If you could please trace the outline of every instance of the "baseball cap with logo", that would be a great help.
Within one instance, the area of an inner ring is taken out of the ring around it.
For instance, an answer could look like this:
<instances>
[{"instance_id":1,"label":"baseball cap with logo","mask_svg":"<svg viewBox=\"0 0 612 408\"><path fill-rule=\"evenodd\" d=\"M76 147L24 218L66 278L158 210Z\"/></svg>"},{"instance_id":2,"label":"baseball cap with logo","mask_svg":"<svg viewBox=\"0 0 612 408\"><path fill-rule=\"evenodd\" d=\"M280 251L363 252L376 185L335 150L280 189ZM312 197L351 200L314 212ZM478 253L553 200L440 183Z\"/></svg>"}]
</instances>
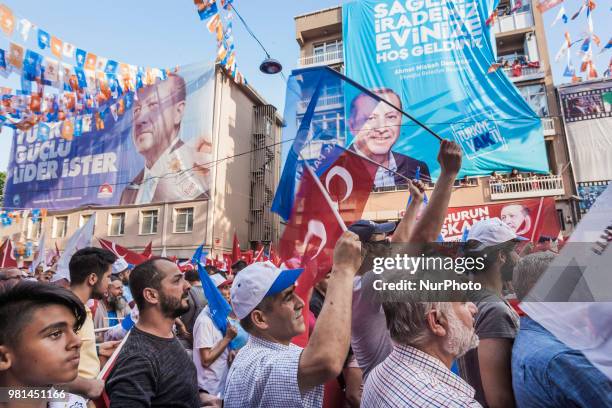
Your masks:
<instances>
[{"instance_id":1,"label":"baseball cap with logo","mask_svg":"<svg viewBox=\"0 0 612 408\"><path fill-rule=\"evenodd\" d=\"M528 239L518 235L514 231L514 230L498 218L497 217L479 221L474 224L469 231L467 241L477 241L476 245L469 248L470 251L475 252L483 251L487 248L511 241L524 241Z\"/></svg>"},{"instance_id":2,"label":"baseball cap with logo","mask_svg":"<svg viewBox=\"0 0 612 408\"><path fill-rule=\"evenodd\" d=\"M116 261L113 263L112 268L112 274L115 275L129 268L129 264L122 258L118 257Z\"/></svg>"},{"instance_id":3,"label":"baseball cap with logo","mask_svg":"<svg viewBox=\"0 0 612 408\"><path fill-rule=\"evenodd\" d=\"M396 224L394 222L378 223L374 222L370 220L358 220L349 226L348 230L358 235L361 242L365 242L369 241L374 234L382 233L386 234L392 232L396 228Z\"/></svg>"},{"instance_id":4,"label":"baseball cap with logo","mask_svg":"<svg viewBox=\"0 0 612 408\"><path fill-rule=\"evenodd\" d=\"M276 295L294 284L304 269L281 269L277 267L270 261L253 263L245 268L235 277L231 290L231 300L233 309L238 319L242 319L249 315L265 297Z\"/></svg>"}]
</instances>

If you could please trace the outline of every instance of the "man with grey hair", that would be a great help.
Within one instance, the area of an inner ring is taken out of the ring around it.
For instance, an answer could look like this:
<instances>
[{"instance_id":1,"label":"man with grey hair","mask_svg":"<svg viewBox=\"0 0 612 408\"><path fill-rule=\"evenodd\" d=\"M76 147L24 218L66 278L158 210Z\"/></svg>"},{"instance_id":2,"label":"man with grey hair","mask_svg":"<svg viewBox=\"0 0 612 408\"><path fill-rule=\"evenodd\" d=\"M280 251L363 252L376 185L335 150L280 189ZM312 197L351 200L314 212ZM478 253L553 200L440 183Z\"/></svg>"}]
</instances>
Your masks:
<instances>
[{"instance_id":1,"label":"man with grey hair","mask_svg":"<svg viewBox=\"0 0 612 408\"><path fill-rule=\"evenodd\" d=\"M390 335L394 343L392 352L386 359L372 370L366 380L362 400L362 407L390 407L407 406L430 407L481 407L474 398L475 390L450 370L453 360L478 346L478 338L474 331L474 316L477 312L476 306L470 302L424 302L422 294L414 295L408 292L392 290L385 290L382 303ZM385 279L388 283L400 283L406 274L391 272Z\"/></svg>"},{"instance_id":2,"label":"man with grey hair","mask_svg":"<svg viewBox=\"0 0 612 408\"><path fill-rule=\"evenodd\" d=\"M558 339L544 327L528 316L521 317L520 328L512 349L512 383L517 407L563 407L568 406L591 407L612 407L612 382L604 374L591 364L581 351L572 349ZM513 283L519 300L523 300L556 256L550 252L540 252L526 256L519 261L515 267ZM601 313L596 318L601 320Z\"/></svg>"}]
</instances>

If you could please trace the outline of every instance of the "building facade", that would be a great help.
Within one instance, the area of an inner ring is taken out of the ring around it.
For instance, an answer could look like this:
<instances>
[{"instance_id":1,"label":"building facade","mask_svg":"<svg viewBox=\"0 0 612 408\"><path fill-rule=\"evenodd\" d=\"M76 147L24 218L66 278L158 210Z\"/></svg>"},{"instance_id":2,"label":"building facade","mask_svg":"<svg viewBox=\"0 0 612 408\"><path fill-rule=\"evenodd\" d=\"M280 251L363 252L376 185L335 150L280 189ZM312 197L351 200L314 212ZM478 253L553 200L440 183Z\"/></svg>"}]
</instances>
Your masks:
<instances>
[{"instance_id":1,"label":"building facade","mask_svg":"<svg viewBox=\"0 0 612 408\"><path fill-rule=\"evenodd\" d=\"M40 237L44 232L46 251L63 250L70 236L91 218L95 216L94 245L98 245L97 238L109 240L140 253L151 241L154 255L164 254L184 259L190 258L197 247L202 243L213 257L231 251L234 233L238 236L244 251L258 244L277 241L279 232L278 219L273 217L270 211L274 188L278 181L280 169L280 149L279 144L282 119L275 107L270 105L249 85L238 84L217 66L214 93L213 145L211 199L204 200L107 207L89 207L66 211L49 212L42 222L34 223L27 217L2 231L2 235L10 238L18 245L31 241L36 249Z\"/></svg>"},{"instance_id":2,"label":"building facade","mask_svg":"<svg viewBox=\"0 0 612 408\"><path fill-rule=\"evenodd\" d=\"M542 121L550 174L537 176L537 182L533 182L533 178L518 180L494 180L488 177L471 178L457 182L457 188L452 196L450 206L457 207L480 205L488 203L501 203L529 198L551 196L555 197L558 217L564 234L568 236L579 217L575 185L552 75L542 17L538 9L529 1L501 0L499 6L499 16L491 28L495 36L498 60L502 64L502 68ZM296 37L300 50L298 64L300 68L325 65L344 73L342 26L342 7L337 6L301 15L295 17ZM405 207L408 193L400 186L375 190L367 203L365 217L374 220L398 220ZM327 112L321 112L320 117L314 116L313 122L320 121L322 126L333 127L341 135L344 131L344 117L338 114L331 118ZM334 95L322 95L332 103L343 105L342 94Z\"/></svg>"}]
</instances>

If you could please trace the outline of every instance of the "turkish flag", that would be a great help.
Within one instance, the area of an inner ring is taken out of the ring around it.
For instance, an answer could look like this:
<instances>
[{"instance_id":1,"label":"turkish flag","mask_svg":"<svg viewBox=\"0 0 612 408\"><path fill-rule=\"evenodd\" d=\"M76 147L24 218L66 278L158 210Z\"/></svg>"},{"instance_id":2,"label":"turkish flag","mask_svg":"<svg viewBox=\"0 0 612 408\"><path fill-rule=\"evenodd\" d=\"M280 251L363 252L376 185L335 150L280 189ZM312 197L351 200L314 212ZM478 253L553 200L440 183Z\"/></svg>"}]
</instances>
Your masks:
<instances>
[{"instance_id":1,"label":"turkish flag","mask_svg":"<svg viewBox=\"0 0 612 408\"><path fill-rule=\"evenodd\" d=\"M98 239L99 242L102 248L106 249L114 253L118 257L123 258L127 263L135 265L145 262L148 258L140 254L130 250L115 243L114 242L102 239Z\"/></svg>"},{"instance_id":2,"label":"turkish flag","mask_svg":"<svg viewBox=\"0 0 612 408\"><path fill-rule=\"evenodd\" d=\"M236 233L234 233L232 251L232 263L234 263L241 259L241 254L240 245Z\"/></svg>"},{"instance_id":3,"label":"turkish flag","mask_svg":"<svg viewBox=\"0 0 612 408\"><path fill-rule=\"evenodd\" d=\"M5 268L14 267L18 267L17 262L14 256L13 251L13 247L12 243L10 239L6 239L0 247L0 267Z\"/></svg>"},{"instance_id":4,"label":"turkish flag","mask_svg":"<svg viewBox=\"0 0 612 408\"><path fill-rule=\"evenodd\" d=\"M152 240L144 249L141 255L146 258L150 258L152 254Z\"/></svg>"}]
</instances>

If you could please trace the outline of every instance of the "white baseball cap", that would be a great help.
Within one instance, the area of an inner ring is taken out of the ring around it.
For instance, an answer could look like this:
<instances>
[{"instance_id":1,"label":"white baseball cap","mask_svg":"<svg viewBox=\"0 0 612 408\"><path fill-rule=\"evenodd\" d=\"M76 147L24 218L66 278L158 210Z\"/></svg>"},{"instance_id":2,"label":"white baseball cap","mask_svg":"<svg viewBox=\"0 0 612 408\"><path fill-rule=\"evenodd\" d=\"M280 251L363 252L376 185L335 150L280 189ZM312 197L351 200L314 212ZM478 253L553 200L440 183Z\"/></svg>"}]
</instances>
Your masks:
<instances>
[{"instance_id":1,"label":"white baseball cap","mask_svg":"<svg viewBox=\"0 0 612 408\"><path fill-rule=\"evenodd\" d=\"M490 247L495 246L510 241L524 241L528 239L518 235L517 235L512 228L496 217L479 221L474 224L469 231L467 241L471 240L478 241L480 244L470 249L470 251L478 252Z\"/></svg>"},{"instance_id":2,"label":"white baseball cap","mask_svg":"<svg viewBox=\"0 0 612 408\"><path fill-rule=\"evenodd\" d=\"M225 284L225 285L230 284L233 282L231 279L226 279L222 274L218 273L211 275L210 277L213 282L213 283L217 288Z\"/></svg>"},{"instance_id":3,"label":"white baseball cap","mask_svg":"<svg viewBox=\"0 0 612 408\"><path fill-rule=\"evenodd\" d=\"M242 319L247 316L267 296L272 296L281 292L294 284L304 269L281 269L277 267L270 261L254 263L241 270L234 280L231 290L231 300L233 309L238 319Z\"/></svg>"},{"instance_id":4,"label":"white baseball cap","mask_svg":"<svg viewBox=\"0 0 612 408\"><path fill-rule=\"evenodd\" d=\"M123 271L129 268L129 264L122 257L118 257L116 261L113 263L112 268L112 274L118 274Z\"/></svg>"}]
</instances>

